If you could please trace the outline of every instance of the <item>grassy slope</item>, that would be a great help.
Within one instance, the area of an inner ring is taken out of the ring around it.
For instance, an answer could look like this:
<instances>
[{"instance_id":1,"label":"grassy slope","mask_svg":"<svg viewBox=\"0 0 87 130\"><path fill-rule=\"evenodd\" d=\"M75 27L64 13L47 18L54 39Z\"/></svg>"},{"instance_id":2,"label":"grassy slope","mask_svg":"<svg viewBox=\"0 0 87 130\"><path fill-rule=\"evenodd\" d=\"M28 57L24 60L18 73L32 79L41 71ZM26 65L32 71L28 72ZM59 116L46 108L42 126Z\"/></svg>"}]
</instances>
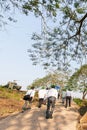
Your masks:
<instances>
[{"instance_id":1,"label":"grassy slope","mask_svg":"<svg viewBox=\"0 0 87 130\"><path fill-rule=\"evenodd\" d=\"M23 99L22 99L25 92L23 92L15 90L10 90L6 88L1 88L0 86L0 118L8 115L15 112L21 111L22 106L24 102Z\"/></svg>"},{"instance_id":2,"label":"grassy slope","mask_svg":"<svg viewBox=\"0 0 87 130\"><path fill-rule=\"evenodd\" d=\"M22 109L22 107L24 103L23 97L25 94L25 92L23 91L12 90L5 88L0 87L0 118L5 117L11 114L11 113L20 112ZM38 102L38 97L36 96L38 96L36 92L34 100L32 104L32 108L33 106L37 106Z\"/></svg>"}]
</instances>

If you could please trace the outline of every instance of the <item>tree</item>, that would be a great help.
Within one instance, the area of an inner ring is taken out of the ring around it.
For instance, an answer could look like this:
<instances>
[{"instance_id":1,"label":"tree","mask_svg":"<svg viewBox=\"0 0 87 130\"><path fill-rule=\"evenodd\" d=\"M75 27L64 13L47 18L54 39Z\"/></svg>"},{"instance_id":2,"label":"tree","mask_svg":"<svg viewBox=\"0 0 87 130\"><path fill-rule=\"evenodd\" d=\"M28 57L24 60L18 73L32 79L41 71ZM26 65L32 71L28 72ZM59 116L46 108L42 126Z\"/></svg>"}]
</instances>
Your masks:
<instances>
[{"instance_id":1,"label":"tree","mask_svg":"<svg viewBox=\"0 0 87 130\"><path fill-rule=\"evenodd\" d=\"M17 10L15 9L20 9L21 11L22 7L21 9L22 5L22 0L1 0L0 3L0 28L1 28L6 25L7 25L9 21L11 21L16 22L16 18L14 18L14 14Z\"/></svg>"},{"instance_id":2,"label":"tree","mask_svg":"<svg viewBox=\"0 0 87 130\"><path fill-rule=\"evenodd\" d=\"M69 76L69 75L65 73L60 71L59 73L59 71L57 72L58 71L54 72L52 74L52 72L45 76L45 77L38 79L37 79L30 85L32 86L39 87L43 86L46 87L50 87L50 85L54 84L55 85L63 87L67 84Z\"/></svg>"},{"instance_id":3,"label":"tree","mask_svg":"<svg viewBox=\"0 0 87 130\"><path fill-rule=\"evenodd\" d=\"M28 13L29 10L34 11L34 12L36 15L37 16L42 16L43 20L46 23L45 40L42 34L33 34L33 35L32 39L36 41L35 42L32 46L32 47L33 48L28 50L31 59L35 65L39 63L41 63L44 67L45 68L50 68L54 67L56 69L64 68L66 71L70 66L72 61L82 64L84 61L84 57L86 61L87 59L86 60L87 54L87 41L86 43L87 35L87 26L86 28L87 22L87 14L86 10L87 6L87 0L46 0L40 1L42 0L37 0L36 2L36 4L34 0L32 2L30 1L23 6L25 11ZM56 22L58 23L57 27L53 28L53 30L50 28L44 20L45 18L52 17L52 16L56 18ZM44 19L43 13L41 9L41 5L46 11L46 14ZM33 7L31 10L31 2Z\"/></svg>"},{"instance_id":4,"label":"tree","mask_svg":"<svg viewBox=\"0 0 87 130\"><path fill-rule=\"evenodd\" d=\"M44 66L45 70L47 68L52 68L59 69L63 68L66 70L71 65L71 61L73 61L79 63L80 61L81 65L84 61L84 57L87 61L87 41L86 43L87 35L87 27L86 29L87 22L86 17L87 19L87 0L14 0L2 0L0 3L1 10L0 15L0 26L2 26L2 24L7 24L7 23L8 20L12 21L16 21L12 18L12 11L14 11L15 7L19 9L24 13L27 15L31 12L35 14L36 17L42 17L44 24L46 24L45 29L45 33L43 29L43 31L42 34L34 34L32 38L37 42L32 45L32 49L28 51L30 55L31 59L35 65L39 63L40 63ZM56 27L53 28L53 29L48 25L50 25L49 22L45 21L45 19L50 18L50 20L54 20L55 22ZM44 16L44 11L45 13L45 18Z\"/></svg>"},{"instance_id":5,"label":"tree","mask_svg":"<svg viewBox=\"0 0 87 130\"><path fill-rule=\"evenodd\" d=\"M47 0L49 1L45 0L1 0L0 3L0 27L2 27L7 24L8 24L9 20L10 21L16 22L16 17L14 20L14 15L17 11L17 9L21 11L23 13L27 15L28 15L28 13L32 12L36 15L34 16L38 16L42 14L41 13L39 6L40 8L42 4L43 5L46 7L46 11L47 9L49 13L51 9L51 13L52 11L53 13L55 4L57 5L55 6L59 6L56 4L57 3L56 0L55 1L53 0L55 3L54 5L51 4L54 3L50 0L51 1Z\"/></svg>"},{"instance_id":6,"label":"tree","mask_svg":"<svg viewBox=\"0 0 87 130\"><path fill-rule=\"evenodd\" d=\"M69 85L71 89L72 88L74 90L79 90L83 93L83 97L81 98L85 99L85 97L87 94L87 64L84 65L73 74L70 78L68 83L68 87Z\"/></svg>"}]
</instances>

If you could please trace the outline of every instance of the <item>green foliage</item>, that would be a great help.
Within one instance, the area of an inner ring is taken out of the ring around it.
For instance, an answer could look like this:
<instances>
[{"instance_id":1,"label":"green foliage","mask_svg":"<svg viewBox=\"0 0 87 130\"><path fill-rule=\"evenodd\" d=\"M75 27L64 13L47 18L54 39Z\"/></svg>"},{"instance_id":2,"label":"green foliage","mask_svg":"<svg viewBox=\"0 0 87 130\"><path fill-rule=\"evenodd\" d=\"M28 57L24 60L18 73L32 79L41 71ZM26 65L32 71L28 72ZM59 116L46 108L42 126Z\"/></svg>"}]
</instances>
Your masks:
<instances>
[{"instance_id":1,"label":"green foliage","mask_svg":"<svg viewBox=\"0 0 87 130\"><path fill-rule=\"evenodd\" d=\"M21 10L20 6L21 8L22 6L22 4L23 0L14 0L16 1L12 0L1 0L0 3L0 10L1 8L0 15L0 28L1 28L6 25L10 22L17 22L16 18L15 20L14 18L14 14L16 13L17 9ZM15 9L15 12L14 11ZM14 13L13 14L13 12L14 12Z\"/></svg>"},{"instance_id":2,"label":"green foliage","mask_svg":"<svg viewBox=\"0 0 87 130\"><path fill-rule=\"evenodd\" d=\"M79 110L78 110L81 116L83 116L87 111L87 100L82 100L78 98L73 99L74 101L75 103L76 101L76 105L77 103L80 107Z\"/></svg>"},{"instance_id":3,"label":"green foliage","mask_svg":"<svg viewBox=\"0 0 87 130\"><path fill-rule=\"evenodd\" d=\"M67 76L64 72L58 71L59 72L55 71L57 72L50 73L44 77L39 79L36 79L31 85L31 86L40 87L44 87L42 86L47 87L51 87L49 86L53 84L57 85L61 86L61 87L65 85L67 83L68 73Z\"/></svg>"},{"instance_id":4,"label":"green foliage","mask_svg":"<svg viewBox=\"0 0 87 130\"><path fill-rule=\"evenodd\" d=\"M40 62L44 69L49 69L49 70L53 68L58 69L62 69L66 70L69 69L72 63L72 62L81 63L82 63L83 60L87 53L87 45L86 41L87 37L86 33L87 33L86 28L87 20L86 22L87 14L86 12L87 8L86 0L80 0L76 1L72 0L66 0L50 1L45 0L45 4L44 2L40 3L37 4L41 6L42 6L44 10L44 14L42 11L41 13L41 8L38 9L40 17L42 14L42 19L44 19L45 27L46 27L45 30L42 30L43 34L44 35L36 34L31 38L36 42L32 45L32 49L29 51L30 55L29 55L33 63L33 65L37 65ZM47 21L48 17L51 17L51 23L54 20L57 25L55 28L51 26L50 28L49 24L50 25ZM54 18L55 16L56 20L53 19ZM36 39L34 38L37 37ZM45 36L45 40L44 38Z\"/></svg>"},{"instance_id":5,"label":"green foliage","mask_svg":"<svg viewBox=\"0 0 87 130\"><path fill-rule=\"evenodd\" d=\"M77 3L74 3L74 7L76 8L79 7L79 2L75 2Z\"/></svg>"},{"instance_id":6,"label":"green foliage","mask_svg":"<svg viewBox=\"0 0 87 130\"><path fill-rule=\"evenodd\" d=\"M13 90L6 88L0 87L0 98L12 99L16 100L20 100L23 96L25 93L26 92L21 92L14 90Z\"/></svg>"},{"instance_id":7,"label":"green foliage","mask_svg":"<svg viewBox=\"0 0 87 130\"><path fill-rule=\"evenodd\" d=\"M84 9L82 8L78 8L76 9L79 14L83 14L84 13Z\"/></svg>"},{"instance_id":8,"label":"green foliage","mask_svg":"<svg viewBox=\"0 0 87 130\"><path fill-rule=\"evenodd\" d=\"M7 24L8 21L15 21L12 16L12 12L14 9L15 7L16 11L18 9L22 10L24 14L28 15L30 12L34 13L36 17L42 17L43 21L46 25L45 24L46 29L41 31L43 32L35 39L35 37L33 37L33 40L36 40L36 42L32 45L32 49L29 51L31 59L34 65L37 65L39 62L44 68L45 69L50 69L55 68L55 70L58 69L62 69L66 70L71 67L70 66L72 62L81 63L85 60L82 60L86 57L87 51L87 41L86 43L87 35L87 31L86 27L87 23L86 17L87 19L87 0L40 0L15 0L5 0L0 2L1 11L0 14L0 26L2 27L3 24ZM55 21L56 25L56 33L54 27L50 26L48 18L49 16L50 20L51 23Z\"/></svg>"},{"instance_id":9,"label":"green foliage","mask_svg":"<svg viewBox=\"0 0 87 130\"><path fill-rule=\"evenodd\" d=\"M79 90L83 93L83 97L84 99L87 94L87 64L86 64L82 66L81 67L81 68L76 71L70 78L68 82L68 86L69 86L74 90Z\"/></svg>"},{"instance_id":10,"label":"green foliage","mask_svg":"<svg viewBox=\"0 0 87 130\"><path fill-rule=\"evenodd\" d=\"M74 100L74 103L75 101L77 105L78 104L80 106L84 105L83 104L83 100L79 99L80 98L76 98L72 100Z\"/></svg>"}]
</instances>

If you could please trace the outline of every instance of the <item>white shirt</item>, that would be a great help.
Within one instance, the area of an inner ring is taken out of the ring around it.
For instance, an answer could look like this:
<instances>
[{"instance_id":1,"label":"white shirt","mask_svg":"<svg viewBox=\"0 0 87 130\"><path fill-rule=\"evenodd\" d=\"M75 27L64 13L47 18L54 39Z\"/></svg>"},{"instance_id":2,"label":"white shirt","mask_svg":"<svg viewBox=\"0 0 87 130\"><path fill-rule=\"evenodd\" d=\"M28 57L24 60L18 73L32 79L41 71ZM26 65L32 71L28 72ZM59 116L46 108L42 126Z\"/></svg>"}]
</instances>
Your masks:
<instances>
[{"instance_id":1,"label":"white shirt","mask_svg":"<svg viewBox=\"0 0 87 130\"><path fill-rule=\"evenodd\" d=\"M66 97L66 92L64 91L62 91L62 98Z\"/></svg>"},{"instance_id":2,"label":"white shirt","mask_svg":"<svg viewBox=\"0 0 87 130\"><path fill-rule=\"evenodd\" d=\"M29 89L26 93L26 95L30 95L30 97L34 97L35 93L35 90L30 89L30 91Z\"/></svg>"},{"instance_id":3,"label":"white shirt","mask_svg":"<svg viewBox=\"0 0 87 130\"><path fill-rule=\"evenodd\" d=\"M66 92L66 96L71 96L71 91L67 90Z\"/></svg>"},{"instance_id":4,"label":"white shirt","mask_svg":"<svg viewBox=\"0 0 87 130\"><path fill-rule=\"evenodd\" d=\"M44 98L46 93L46 90L44 89L40 89L42 90L39 90L38 94L39 98Z\"/></svg>"},{"instance_id":5,"label":"white shirt","mask_svg":"<svg viewBox=\"0 0 87 130\"><path fill-rule=\"evenodd\" d=\"M58 93L56 89L55 88L51 88L49 91L48 89L47 98L52 96L56 98L57 100L58 94Z\"/></svg>"},{"instance_id":6,"label":"white shirt","mask_svg":"<svg viewBox=\"0 0 87 130\"><path fill-rule=\"evenodd\" d=\"M48 91L50 90L46 90L46 93L44 97L44 100L47 99L48 95Z\"/></svg>"}]
</instances>

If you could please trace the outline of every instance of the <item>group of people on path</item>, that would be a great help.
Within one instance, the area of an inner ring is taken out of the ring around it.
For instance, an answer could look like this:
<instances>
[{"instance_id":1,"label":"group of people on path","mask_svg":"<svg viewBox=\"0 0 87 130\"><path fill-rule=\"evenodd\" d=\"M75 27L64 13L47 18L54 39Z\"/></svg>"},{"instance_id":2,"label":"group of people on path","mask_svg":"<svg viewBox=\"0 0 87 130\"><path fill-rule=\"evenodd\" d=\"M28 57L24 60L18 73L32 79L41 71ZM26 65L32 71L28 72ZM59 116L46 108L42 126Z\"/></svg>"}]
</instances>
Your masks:
<instances>
[{"instance_id":1,"label":"group of people on path","mask_svg":"<svg viewBox=\"0 0 87 130\"><path fill-rule=\"evenodd\" d=\"M45 88L43 88L38 91L38 108L41 108L42 104L46 105L46 119L53 118L53 113L55 106L56 102L59 97L58 94L59 96L59 92L55 89L55 85L51 85L51 87L49 88L43 89ZM36 92L33 86L31 89L27 91L23 99L25 100L25 102L22 108L23 112L25 111L29 103L29 105L28 109L31 109L31 104L34 99L35 95L35 91ZM71 104L71 93L68 89L65 93L65 95L62 91L61 97L63 105L65 101L65 105L66 109L69 105L70 108Z\"/></svg>"}]
</instances>

